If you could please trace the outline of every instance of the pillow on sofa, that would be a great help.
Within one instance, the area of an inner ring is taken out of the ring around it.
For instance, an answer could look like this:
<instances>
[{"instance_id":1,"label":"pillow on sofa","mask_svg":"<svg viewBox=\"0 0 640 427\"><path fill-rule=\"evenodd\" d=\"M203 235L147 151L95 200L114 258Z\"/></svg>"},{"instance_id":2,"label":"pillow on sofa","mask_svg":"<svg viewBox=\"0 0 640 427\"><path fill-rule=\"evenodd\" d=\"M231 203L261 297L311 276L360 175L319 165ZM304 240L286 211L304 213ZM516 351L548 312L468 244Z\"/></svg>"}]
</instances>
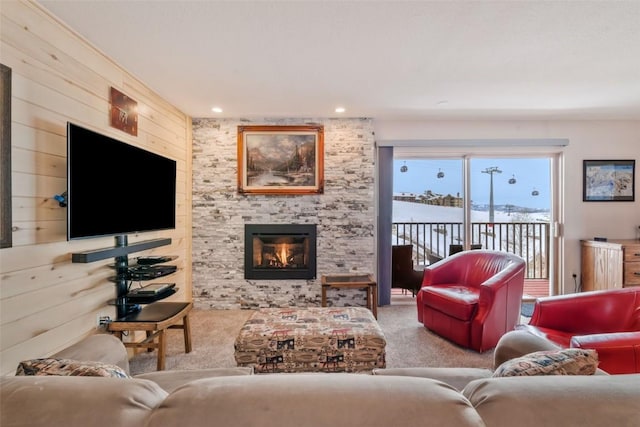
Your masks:
<instances>
[{"instance_id":1,"label":"pillow on sofa","mask_svg":"<svg viewBox=\"0 0 640 427\"><path fill-rule=\"evenodd\" d=\"M493 377L521 376L542 375L593 375L596 371L598 364L598 356L596 351L592 350L571 348L572 349L555 350L534 352L520 357L509 360L501 364L494 372Z\"/></svg>"},{"instance_id":2,"label":"pillow on sofa","mask_svg":"<svg viewBox=\"0 0 640 427\"><path fill-rule=\"evenodd\" d=\"M16 376L44 376L48 375L61 376L93 376L123 378L130 378L124 370L118 366L99 362L89 361L79 361L70 359L48 358L43 358L39 359L33 359L20 362L16 371Z\"/></svg>"}]
</instances>

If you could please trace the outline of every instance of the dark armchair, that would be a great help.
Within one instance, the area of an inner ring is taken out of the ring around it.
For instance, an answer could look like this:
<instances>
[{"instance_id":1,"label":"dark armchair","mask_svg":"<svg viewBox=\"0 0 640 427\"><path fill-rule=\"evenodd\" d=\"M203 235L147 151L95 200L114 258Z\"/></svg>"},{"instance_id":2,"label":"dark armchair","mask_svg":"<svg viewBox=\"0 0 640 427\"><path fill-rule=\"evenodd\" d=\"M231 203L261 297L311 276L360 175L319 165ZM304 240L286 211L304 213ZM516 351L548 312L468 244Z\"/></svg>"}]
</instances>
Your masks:
<instances>
[{"instance_id":1,"label":"dark armchair","mask_svg":"<svg viewBox=\"0 0 640 427\"><path fill-rule=\"evenodd\" d=\"M394 245L392 248L392 277L391 288L400 288L411 291L413 297L415 295L420 287L422 280L422 271L418 271L414 270L413 253L413 245Z\"/></svg>"},{"instance_id":2,"label":"dark armchair","mask_svg":"<svg viewBox=\"0 0 640 427\"><path fill-rule=\"evenodd\" d=\"M525 261L517 255L498 251L480 250L458 252L425 269L421 288L417 296L418 321L431 331L461 346L481 352L493 348L503 334L514 329L520 318L521 304L524 283Z\"/></svg>"}]
</instances>

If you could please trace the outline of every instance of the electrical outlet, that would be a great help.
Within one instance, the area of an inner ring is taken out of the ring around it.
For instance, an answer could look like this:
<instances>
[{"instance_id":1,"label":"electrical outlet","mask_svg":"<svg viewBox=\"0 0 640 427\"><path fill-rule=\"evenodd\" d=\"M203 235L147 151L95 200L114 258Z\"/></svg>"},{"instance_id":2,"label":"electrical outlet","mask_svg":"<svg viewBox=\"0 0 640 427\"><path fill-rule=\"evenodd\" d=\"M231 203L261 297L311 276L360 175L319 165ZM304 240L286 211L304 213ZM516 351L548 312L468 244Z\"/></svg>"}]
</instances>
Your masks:
<instances>
[{"instance_id":1,"label":"electrical outlet","mask_svg":"<svg viewBox=\"0 0 640 427\"><path fill-rule=\"evenodd\" d=\"M111 320L110 316L101 314L97 314L96 321L96 329L102 329L106 328L107 324L111 322Z\"/></svg>"},{"instance_id":2,"label":"electrical outlet","mask_svg":"<svg viewBox=\"0 0 640 427\"><path fill-rule=\"evenodd\" d=\"M575 289L574 290L576 293L581 291L581 287L578 280L578 276L576 273L572 273L572 277L574 282Z\"/></svg>"}]
</instances>

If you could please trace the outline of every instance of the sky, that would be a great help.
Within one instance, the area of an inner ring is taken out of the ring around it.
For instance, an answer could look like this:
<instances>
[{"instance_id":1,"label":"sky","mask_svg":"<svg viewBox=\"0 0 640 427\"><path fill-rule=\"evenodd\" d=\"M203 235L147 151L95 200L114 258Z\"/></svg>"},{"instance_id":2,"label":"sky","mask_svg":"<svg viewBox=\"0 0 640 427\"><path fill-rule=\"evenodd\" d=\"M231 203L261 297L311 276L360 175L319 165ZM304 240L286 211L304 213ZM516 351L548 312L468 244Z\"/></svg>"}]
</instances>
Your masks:
<instances>
[{"instance_id":1,"label":"sky","mask_svg":"<svg viewBox=\"0 0 640 427\"><path fill-rule=\"evenodd\" d=\"M550 162L548 158L526 158L521 159L507 158L475 158L470 161L471 173L471 199L473 204L488 205L489 199L491 174L481 172L488 169L497 167L502 173L493 172L494 205L508 204L524 207L544 209L550 209ZM422 194L428 190L440 194L463 195L463 163L461 159L438 159L428 160L406 159L394 159L394 166L393 189L394 193L411 193ZM437 178L439 172L445 173L443 178ZM401 172L402 165L407 167L407 172ZM538 190L539 196L531 195L534 190ZM508 183L511 178L516 179L514 184Z\"/></svg>"}]
</instances>

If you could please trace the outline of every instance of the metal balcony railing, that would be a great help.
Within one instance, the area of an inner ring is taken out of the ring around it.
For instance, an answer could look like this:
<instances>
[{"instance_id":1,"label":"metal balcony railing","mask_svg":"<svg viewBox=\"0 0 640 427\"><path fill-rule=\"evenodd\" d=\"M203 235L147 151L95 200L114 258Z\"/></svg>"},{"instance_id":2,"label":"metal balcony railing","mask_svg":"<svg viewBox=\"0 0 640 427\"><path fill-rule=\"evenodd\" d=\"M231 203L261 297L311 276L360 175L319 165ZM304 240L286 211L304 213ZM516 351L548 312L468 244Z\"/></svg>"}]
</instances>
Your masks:
<instances>
[{"instance_id":1,"label":"metal balcony railing","mask_svg":"<svg viewBox=\"0 0 640 427\"><path fill-rule=\"evenodd\" d=\"M525 279L549 279L549 260L550 224L543 222L505 222L483 223L473 222L471 226L471 236L470 241L473 247L502 251L516 254L524 258L527 263ZM394 222L392 230L392 244L414 244L414 258L417 265L427 265L437 261L449 255L453 245L462 245L464 233L463 223L436 222Z\"/></svg>"}]
</instances>

